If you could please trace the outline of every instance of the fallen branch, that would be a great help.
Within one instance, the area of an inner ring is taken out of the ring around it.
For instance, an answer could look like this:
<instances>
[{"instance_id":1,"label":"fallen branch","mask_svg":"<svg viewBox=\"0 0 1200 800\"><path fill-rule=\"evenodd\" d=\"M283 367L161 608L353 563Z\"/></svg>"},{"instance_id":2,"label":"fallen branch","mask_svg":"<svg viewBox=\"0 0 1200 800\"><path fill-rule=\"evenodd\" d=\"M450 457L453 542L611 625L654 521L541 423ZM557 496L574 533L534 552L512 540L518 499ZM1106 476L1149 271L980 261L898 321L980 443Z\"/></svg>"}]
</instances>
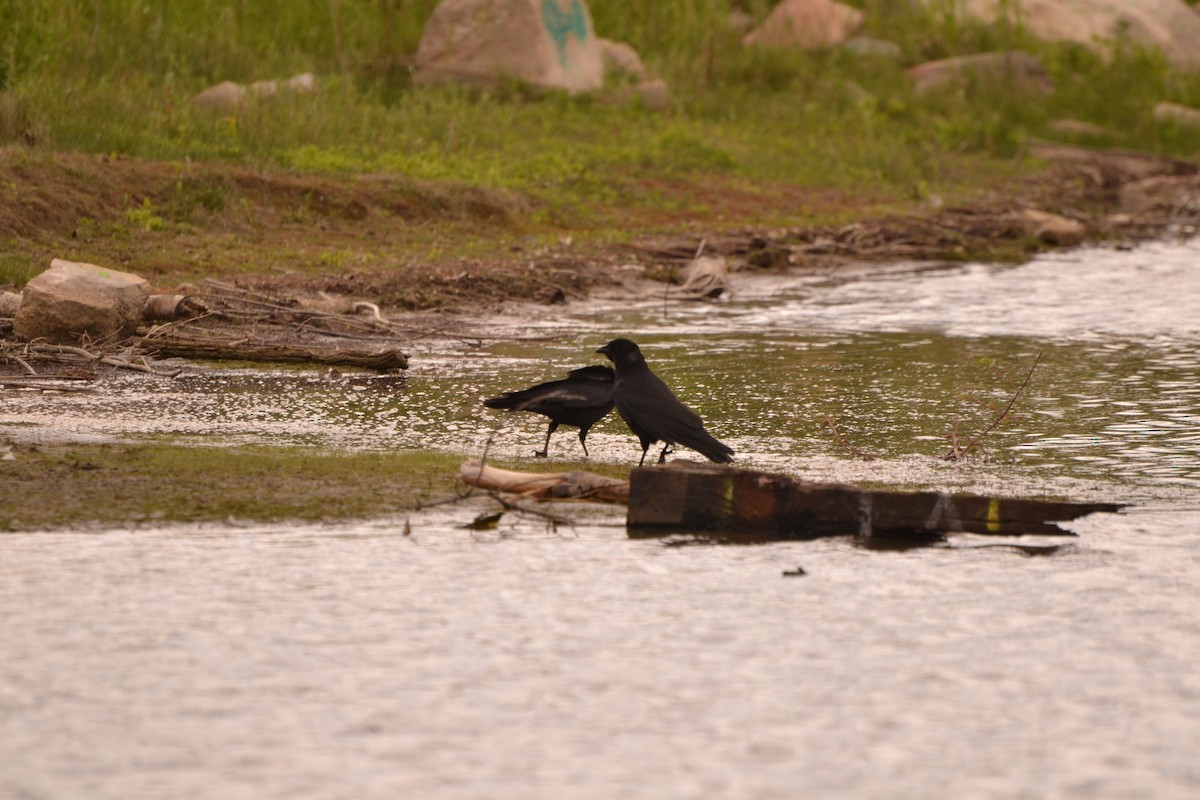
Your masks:
<instances>
[{"instance_id":1,"label":"fallen branch","mask_svg":"<svg viewBox=\"0 0 1200 800\"><path fill-rule=\"evenodd\" d=\"M1039 351L1024 380L1018 387L1003 410L984 430L968 441L966 445L960 449L957 442L957 426L954 430L952 445L949 453L942 460L956 461L960 460L980 443L983 438L998 427L1007 417L1018 399L1028 386L1035 370L1043 356L1043 351Z\"/></svg>"},{"instance_id":2,"label":"fallen branch","mask_svg":"<svg viewBox=\"0 0 1200 800\"><path fill-rule=\"evenodd\" d=\"M263 362L296 362L361 367L378 370L408 369L408 358L390 338L378 343L375 347L346 345L341 341L334 343L317 340L296 341L297 336L290 332L232 329L226 331L189 326L184 322L160 326L149 332L141 341L141 348L157 355L219 360L233 360Z\"/></svg>"},{"instance_id":3,"label":"fallen branch","mask_svg":"<svg viewBox=\"0 0 1200 800\"><path fill-rule=\"evenodd\" d=\"M26 378L0 378L0 387L8 389L36 389L40 391L91 392L97 391L92 387L73 384L65 381L76 380L88 380L84 378L54 377L47 376L39 378L34 377Z\"/></svg>"},{"instance_id":4,"label":"fallen branch","mask_svg":"<svg viewBox=\"0 0 1200 800\"><path fill-rule=\"evenodd\" d=\"M460 466L459 479L468 485L483 489L544 499L583 499L619 503L628 502L629 482L584 471L545 473L530 473L499 469L477 460L468 460Z\"/></svg>"}]
</instances>

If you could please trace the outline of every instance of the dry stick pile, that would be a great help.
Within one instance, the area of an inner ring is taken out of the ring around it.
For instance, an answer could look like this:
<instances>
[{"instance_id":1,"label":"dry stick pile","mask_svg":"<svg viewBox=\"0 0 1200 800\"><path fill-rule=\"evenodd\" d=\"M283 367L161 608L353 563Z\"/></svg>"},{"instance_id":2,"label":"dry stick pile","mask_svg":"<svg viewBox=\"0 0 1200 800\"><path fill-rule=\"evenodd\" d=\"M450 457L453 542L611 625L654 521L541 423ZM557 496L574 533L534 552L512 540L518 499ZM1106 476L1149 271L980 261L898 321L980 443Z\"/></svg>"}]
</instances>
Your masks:
<instances>
[{"instance_id":1,"label":"dry stick pile","mask_svg":"<svg viewBox=\"0 0 1200 800\"><path fill-rule=\"evenodd\" d=\"M333 313L305 308L226 284L209 280L200 296L208 311L196 317L155 326L142 339L140 349L161 356L276 362L303 362L362 367L378 370L407 369L408 357L398 346L402 332L381 317L377 307L369 303L357 303L353 310L368 311L370 315Z\"/></svg>"},{"instance_id":2,"label":"dry stick pile","mask_svg":"<svg viewBox=\"0 0 1200 800\"><path fill-rule=\"evenodd\" d=\"M96 379L96 366L104 365L170 377L179 374L180 370L158 368L143 357L131 358L90 350L83 347L49 344L42 342L21 343L9 341L0 341L0 361L18 366L25 375L18 377L8 376L0 377L0 387L7 388L64 391L90 391L90 387L82 384Z\"/></svg>"}]
</instances>

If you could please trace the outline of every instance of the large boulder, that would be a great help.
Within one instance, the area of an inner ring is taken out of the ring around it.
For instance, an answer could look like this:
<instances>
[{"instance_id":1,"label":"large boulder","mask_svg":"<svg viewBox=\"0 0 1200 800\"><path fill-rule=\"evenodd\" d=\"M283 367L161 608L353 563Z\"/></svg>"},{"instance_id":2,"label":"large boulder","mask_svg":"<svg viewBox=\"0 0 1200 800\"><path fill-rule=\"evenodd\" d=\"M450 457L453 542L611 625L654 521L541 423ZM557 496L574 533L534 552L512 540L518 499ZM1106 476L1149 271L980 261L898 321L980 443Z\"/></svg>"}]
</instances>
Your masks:
<instances>
[{"instance_id":1,"label":"large boulder","mask_svg":"<svg viewBox=\"0 0 1200 800\"><path fill-rule=\"evenodd\" d=\"M1073 41L1104 51L1114 39L1126 38L1136 44L1159 48L1170 63L1183 68L1200 68L1200 17L1182 0L961 0L961 9L965 16L990 22L1005 18L1022 25L1032 34L1043 39Z\"/></svg>"},{"instance_id":2,"label":"large boulder","mask_svg":"<svg viewBox=\"0 0 1200 800\"><path fill-rule=\"evenodd\" d=\"M830 0L782 0L771 11L759 26L745 35L743 39L743 44L777 47L818 48L832 46L842 43L855 34L862 27L864 16L860 10Z\"/></svg>"},{"instance_id":3,"label":"large boulder","mask_svg":"<svg viewBox=\"0 0 1200 800\"><path fill-rule=\"evenodd\" d=\"M73 344L85 339L95 342L114 341L135 333L149 292L147 281L138 276L90 264L54 259L50 268L29 281L24 288L21 307L14 318L14 334L24 340L43 339L52 343Z\"/></svg>"},{"instance_id":4,"label":"large boulder","mask_svg":"<svg viewBox=\"0 0 1200 800\"><path fill-rule=\"evenodd\" d=\"M597 89L603 84L605 67L601 44L594 34L590 12L584 0L443 0L434 11L424 30L415 59L417 83L457 82L486 83L505 78L515 79L537 86L562 89L575 93Z\"/></svg>"}]
</instances>

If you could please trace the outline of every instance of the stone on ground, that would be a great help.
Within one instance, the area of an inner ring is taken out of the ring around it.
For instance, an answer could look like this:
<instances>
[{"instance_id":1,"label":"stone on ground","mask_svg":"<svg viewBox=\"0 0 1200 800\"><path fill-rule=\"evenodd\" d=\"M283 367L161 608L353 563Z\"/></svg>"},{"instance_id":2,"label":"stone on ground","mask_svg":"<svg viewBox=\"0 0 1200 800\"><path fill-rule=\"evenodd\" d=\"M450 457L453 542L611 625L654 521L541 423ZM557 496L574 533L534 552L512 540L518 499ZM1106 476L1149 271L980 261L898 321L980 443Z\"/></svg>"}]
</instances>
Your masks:
<instances>
[{"instance_id":1,"label":"stone on ground","mask_svg":"<svg viewBox=\"0 0 1200 800\"><path fill-rule=\"evenodd\" d=\"M849 6L829 0L782 0L769 13L760 25L746 34L743 40L743 44L773 47L794 47L810 49L839 45L858 32L863 23L864 16L862 12Z\"/></svg>"},{"instance_id":2,"label":"stone on ground","mask_svg":"<svg viewBox=\"0 0 1200 800\"><path fill-rule=\"evenodd\" d=\"M594 33L589 9L584 0L442 0L426 24L416 55L416 82L425 84L444 82L487 83L505 79L514 79L540 87L562 89L574 93L598 89L603 85L605 67L601 44Z\"/></svg>"},{"instance_id":3,"label":"stone on ground","mask_svg":"<svg viewBox=\"0 0 1200 800\"><path fill-rule=\"evenodd\" d=\"M963 0L959 6L966 17L989 22L1005 18L1021 25L1033 35L1046 40L1078 42L1101 52L1108 51L1114 41L1124 38L1139 45L1159 48L1167 60L1177 67L1189 69L1200 68L1200 17L1182 0Z\"/></svg>"},{"instance_id":4,"label":"stone on ground","mask_svg":"<svg viewBox=\"0 0 1200 800\"><path fill-rule=\"evenodd\" d=\"M21 307L14 318L14 334L24 340L43 339L51 343L74 344L85 340L93 342L109 342L119 340L136 332L149 291L147 282L138 276L89 264L53 259L50 268L29 281L24 288Z\"/></svg>"}]
</instances>

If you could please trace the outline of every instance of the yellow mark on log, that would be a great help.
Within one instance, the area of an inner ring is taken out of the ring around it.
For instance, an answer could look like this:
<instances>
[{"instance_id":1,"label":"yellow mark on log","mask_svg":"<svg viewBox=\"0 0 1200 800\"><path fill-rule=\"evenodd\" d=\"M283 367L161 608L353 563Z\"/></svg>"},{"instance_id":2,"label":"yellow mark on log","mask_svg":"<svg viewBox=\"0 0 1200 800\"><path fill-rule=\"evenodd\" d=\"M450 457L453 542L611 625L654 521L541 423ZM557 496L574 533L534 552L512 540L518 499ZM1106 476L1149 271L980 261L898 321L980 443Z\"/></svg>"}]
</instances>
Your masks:
<instances>
[{"instance_id":1,"label":"yellow mark on log","mask_svg":"<svg viewBox=\"0 0 1200 800\"><path fill-rule=\"evenodd\" d=\"M722 514L727 517L732 516L734 512L734 483L731 477L724 480L722 488Z\"/></svg>"},{"instance_id":2,"label":"yellow mark on log","mask_svg":"<svg viewBox=\"0 0 1200 800\"><path fill-rule=\"evenodd\" d=\"M997 533L1001 530L1000 508L1001 504L1000 499L996 497L989 498L987 517L987 527L989 532Z\"/></svg>"}]
</instances>

